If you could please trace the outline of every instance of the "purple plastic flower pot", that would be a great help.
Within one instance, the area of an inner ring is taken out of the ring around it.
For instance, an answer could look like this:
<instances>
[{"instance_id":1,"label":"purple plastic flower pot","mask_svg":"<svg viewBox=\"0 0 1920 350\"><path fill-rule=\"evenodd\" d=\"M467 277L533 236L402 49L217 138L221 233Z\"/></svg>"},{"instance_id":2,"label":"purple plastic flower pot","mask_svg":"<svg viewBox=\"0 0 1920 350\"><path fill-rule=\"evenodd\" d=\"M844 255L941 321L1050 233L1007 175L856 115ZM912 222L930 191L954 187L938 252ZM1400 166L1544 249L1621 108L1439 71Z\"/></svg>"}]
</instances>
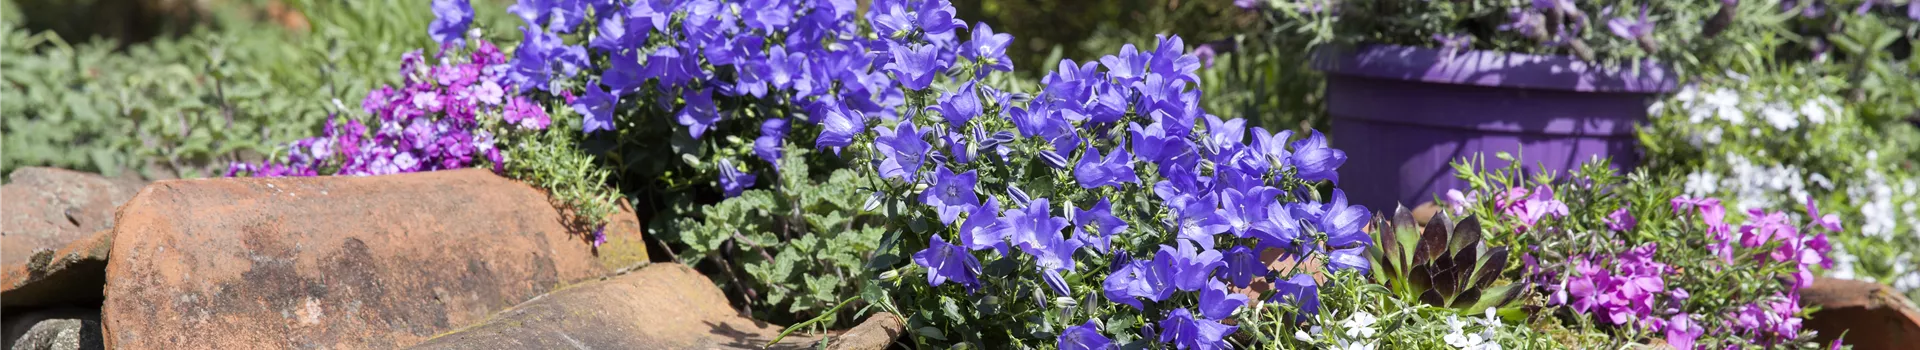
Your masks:
<instances>
[{"instance_id":1,"label":"purple plastic flower pot","mask_svg":"<svg viewBox=\"0 0 1920 350\"><path fill-rule=\"evenodd\" d=\"M1371 45L1320 51L1314 66L1327 73L1327 106L1332 117L1333 145L1347 153L1348 161L1339 172L1350 200L1374 208L1390 208L1398 202L1411 206L1434 199L1436 193L1470 186L1456 177L1449 162L1484 153L1488 167L1503 167L1509 164L1493 157L1497 151L1517 155L1529 173L1572 170L1593 157L1608 157L1617 169L1627 170L1639 165L1634 124L1645 121L1654 96L1675 89L1674 75L1658 64L1644 64L1639 67L1608 67L1565 56L1543 56L1484 51L1461 51L1382 45Z\"/></svg>"}]
</instances>

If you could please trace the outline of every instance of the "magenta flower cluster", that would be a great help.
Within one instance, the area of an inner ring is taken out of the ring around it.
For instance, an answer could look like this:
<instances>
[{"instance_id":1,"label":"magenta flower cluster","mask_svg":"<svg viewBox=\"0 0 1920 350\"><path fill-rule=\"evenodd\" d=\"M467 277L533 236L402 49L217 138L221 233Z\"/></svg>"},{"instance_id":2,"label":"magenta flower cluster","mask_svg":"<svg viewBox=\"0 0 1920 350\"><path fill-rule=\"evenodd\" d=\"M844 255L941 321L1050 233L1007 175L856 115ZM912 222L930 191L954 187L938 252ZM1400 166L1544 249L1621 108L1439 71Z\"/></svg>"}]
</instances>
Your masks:
<instances>
[{"instance_id":1,"label":"magenta flower cluster","mask_svg":"<svg viewBox=\"0 0 1920 350\"><path fill-rule=\"evenodd\" d=\"M1664 276L1674 272L1670 266L1653 259L1659 247L1653 242L1617 254L1581 255L1574 257L1571 272L1552 287L1551 303L1568 306L1575 312L1594 315L1602 324L1619 325L1633 325L1655 332L1664 331L1668 322L1661 314L1671 314L1674 312L1656 312L1671 310L1661 297L1670 297L1676 302L1686 299L1687 293L1682 289L1668 290Z\"/></svg>"},{"instance_id":2,"label":"magenta flower cluster","mask_svg":"<svg viewBox=\"0 0 1920 350\"><path fill-rule=\"evenodd\" d=\"M1675 273L1670 266L1657 259L1658 245L1650 243L1620 253L1577 255L1564 279L1551 272L1540 274L1552 291L1550 303L1569 307L1574 312L1592 315L1602 324L1636 328L1665 335L1669 343L1679 348L1692 348L1694 341L1704 334L1719 336L1740 336L1760 344L1776 344L1799 337L1801 325L1798 291L1811 285L1813 267L1831 268L1833 263L1827 256L1831 248L1823 231L1838 232L1841 228L1836 215L1822 215L1810 199L1805 208L1815 219L1803 228L1783 212L1750 211L1746 222L1736 228L1727 223L1725 209L1717 199L1681 196L1670 201L1675 212L1703 224L1709 240L1708 251L1731 266L1788 267L1792 272L1785 278L1783 291L1758 302L1719 312L1731 313L1733 322L1725 325L1703 325L1679 306L1691 296L1682 288L1667 288L1666 276ZM1636 220L1623 209L1607 216L1609 229L1617 231L1631 230Z\"/></svg>"},{"instance_id":3,"label":"magenta flower cluster","mask_svg":"<svg viewBox=\"0 0 1920 350\"><path fill-rule=\"evenodd\" d=\"M373 117L373 125L363 124L359 118L331 116L321 136L294 141L285 158L270 159L257 163L233 163L226 176L275 176L376 175L464 168L490 163L496 171L501 171L505 161L496 143L496 135L483 127L483 120L496 119L509 130L540 130L550 125L550 118L540 106L524 97L511 95L511 85L502 85L505 56L491 43L476 39L476 48L464 55L443 50L435 59L440 63L429 66L419 50L403 56L400 72L403 83L397 87L387 86L371 91L361 103L361 111Z\"/></svg>"},{"instance_id":4,"label":"magenta flower cluster","mask_svg":"<svg viewBox=\"0 0 1920 350\"><path fill-rule=\"evenodd\" d=\"M1519 224L1515 226L1515 232L1526 232L1548 216L1555 218L1561 218L1568 215L1568 207L1562 202L1556 199L1552 188L1544 185L1530 190L1523 187L1514 187L1510 188L1495 199L1495 209L1508 217L1516 219ZM1461 197L1450 193L1449 197ZM1457 201L1467 200L1462 198Z\"/></svg>"}]
</instances>

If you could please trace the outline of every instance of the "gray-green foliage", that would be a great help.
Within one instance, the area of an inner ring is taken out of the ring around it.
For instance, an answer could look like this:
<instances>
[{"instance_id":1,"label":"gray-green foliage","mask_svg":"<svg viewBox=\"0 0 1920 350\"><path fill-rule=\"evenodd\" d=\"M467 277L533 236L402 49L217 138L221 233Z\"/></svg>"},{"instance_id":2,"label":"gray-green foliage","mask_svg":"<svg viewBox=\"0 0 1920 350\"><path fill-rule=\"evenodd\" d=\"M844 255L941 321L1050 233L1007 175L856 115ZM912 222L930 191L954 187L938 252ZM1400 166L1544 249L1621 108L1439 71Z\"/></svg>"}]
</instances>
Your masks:
<instances>
[{"instance_id":1,"label":"gray-green foliage","mask_svg":"<svg viewBox=\"0 0 1920 350\"><path fill-rule=\"evenodd\" d=\"M529 132L512 131L519 128L499 126L488 126L504 138L500 144L507 160L505 170L509 176L547 190L552 202L571 211L570 224L583 229L600 225L614 212L618 193L607 187L608 170L596 164L596 157L580 148L577 140L580 118L563 115L553 118L553 124L544 130Z\"/></svg>"},{"instance_id":2,"label":"gray-green foliage","mask_svg":"<svg viewBox=\"0 0 1920 350\"><path fill-rule=\"evenodd\" d=\"M807 319L818 315L860 292L861 282L873 279L865 265L883 238L882 217L861 210L868 193L860 188L873 180L858 172L842 168L829 174L812 174L807 164L805 148L787 147L776 180L772 189L754 189L687 214L673 222L669 229L656 231L665 241L685 243L686 249L676 252L678 261L688 264L711 262L725 271L714 275L730 294L745 297L751 310L762 317ZM847 326L857 318L841 317L826 325Z\"/></svg>"},{"instance_id":3,"label":"gray-green foliage","mask_svg":"<svg viewBox=\"0 0 1920 350\"><path fill-rule=\"evenodd\" d=\"M1606 343L1577 338L1585 334L1570 334L1563 328L1535 329L1548 324L1528 324L1517 309L1501 311L1489 316L1485 310L1462 310L1431 306L1414 299L1399 298L1384 285L1363 282L1365 277L1350 270L1327 274L1328 284L1320 288L1321 313L1297 319L1292 304L1272 302L1245 309L1236 314L1240 327L1252 340L1250 349L1543 349L1598 348Z\"/></svg>"},{"instance_id":4,"label":"gray-green foliage","mask_svg":"<svg viewBox=\"0 0 1920 350\"><path fill-rule=\"evenodd\" d=\"M117 44L107 40L75 41L49 33L31 33L14 17L0 18L4 41L0 43L0 69L6 72L0 85L0 112L6 152L0 156L0 174L22 166L52 166L110 174L131 169L149 177L190 177L210 175L236 160L270 153L289 140L316 134L326 115L343 108L356 110L361 97L372 87L393 82L400 55L410 49L435 47L423 32L433 15L416 1L297 1L289 1L308 23L306 28L290 28L280 23L256 21L241 10L222 10L211 22L177 38L165 37L116 50ZM475 22L510 22L511 15L482 12ZM15 13L11 1L1 11Z\"/></svg>"}]
</instances>

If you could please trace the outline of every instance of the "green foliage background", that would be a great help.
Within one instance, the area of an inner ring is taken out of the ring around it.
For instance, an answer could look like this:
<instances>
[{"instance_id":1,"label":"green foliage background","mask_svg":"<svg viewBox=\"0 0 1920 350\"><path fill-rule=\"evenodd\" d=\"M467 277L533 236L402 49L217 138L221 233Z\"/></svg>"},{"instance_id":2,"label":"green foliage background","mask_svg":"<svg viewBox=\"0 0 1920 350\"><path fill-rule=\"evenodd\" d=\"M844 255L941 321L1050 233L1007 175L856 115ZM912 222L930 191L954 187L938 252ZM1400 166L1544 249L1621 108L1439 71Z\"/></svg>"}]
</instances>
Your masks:
<instances>
[{"instance_id":1,"label":"green foliage background","mask_svg":"<svg viewBox=\"0 0 1920 350\"><path fill-rule=\"evenodd\" d=\"M23 13L21 4L45 11L48 1L0 1L0 53L4 84L0 84L0 115L6 153L0 156L0 174L25 166L54 166L115 176L127 171L148 178L216 176L231 161L266 156L288 141L317 134L327 115L343 108L355 110L368 89L395 81L400 56L407 50L435 47L423 31L433 16L421 2L396 0L360 1L291 0L285 3L305 21L274 21L263 14L269 0L253 0L209 5L208 20L177 29L185 34L125 45L108 37L68 38L23 26L27 18L47 12ZM475 21L489 28L511 28L519 21L502 11L481 11ZM94 1L64 4L77 7L133 6L127 2ZM487 34L496 41L519 38L507 30Z\"/></svg>"},{"instance_id":2,"label":"green foliage background","mask_svg":"<svg viewBox=\"0 0 1920 350\"><path fill-rule=\"evenodd\" d=\"M1127 0L1103 1L1043 0L981 0L977 1L955 1L959 20L988 23L997 32L1015 34L1015 39L1007 54L1016 62L1016 76L1034 81L1057 67L1062 58L1085 64L1116 52L1126 43L1151 47L1157 34L1179 35L1190 48L1212 43L1220 53L1210 66L1201 69L1202 104L1211 113L1221 116L1247 118L1251 124L1272 130L1287 129L1303 131L1310 127L1327 131L1327 121L1321 103L1321 76L1307 65L1306 42L1290 37L1273 37L1266 34L1272 25L1258 13L1236 7L1233 0Z\"/></svg>"}]
</instances>

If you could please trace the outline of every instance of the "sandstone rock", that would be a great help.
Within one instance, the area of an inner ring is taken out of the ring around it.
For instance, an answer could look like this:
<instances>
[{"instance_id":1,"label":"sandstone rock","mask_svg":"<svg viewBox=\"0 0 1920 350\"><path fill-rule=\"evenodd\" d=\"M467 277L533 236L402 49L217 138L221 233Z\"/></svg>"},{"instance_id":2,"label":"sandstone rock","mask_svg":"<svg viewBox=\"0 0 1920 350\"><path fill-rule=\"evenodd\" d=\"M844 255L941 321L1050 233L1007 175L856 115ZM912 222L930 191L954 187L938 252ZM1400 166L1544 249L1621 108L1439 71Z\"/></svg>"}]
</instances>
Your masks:
<instances>
[{"instance_id":1,"label":"sandstone rock","mask_svg":"<svg viewBox=\"0 0 1920 350\"><path fill-rule=\"evenodd\" d=\"M480 325L457 332L436 337L414 347L418 349L551 349L574 348L609 349L761 349L783 329L744 317L730 307L725 296L710 280L684 265L661 263L624 275L568 288L515 307ZM830 338L835 349L883 349L905 329L899 318L886 314L873 316L843 337ZM796 332L772 347L797 349L812 347L821 338Z\"/></svg>"},{"instance_id":2,"label":"sandstone rock","mask_svg":"<svg viewBox=\"0 0 1920 350\"><path fill-rule=\"evenodd\" d=\"M0 306L9 311L27 307L46 307L64 305L87 305L97 308L104 296L103 291L108 252L111 247L111 231L101 231L56 250L38 250L28 261L0 267Z\"/></svg>"},{"instance_id":3,"label":"sandstone rock","mask_svg":"<svg viewBox=\"0 0 1920 350\"><path fill-rule=\"evenodd\" d=\"M1416 225L1424 226L1437 213L1442 209L1440 205L1432 201L1428 201L1420 204L1412 209L1412 214L1415 220ZM1393 215L1392 211L1381 213L1384 215ZM1454 219L1460 219L1456 217Z\"/></svg>"},{"instance_id":4,"label":"sandstone rock","mask_svg":"<svg viewBox=\"0 0 1920 350\"><path fill-rule=\"evenodd\" d=\"M11 314L5 316L6 331L5 342L11 350L58 350L103 349L98 309L70 308L57 308L27 312L23 315Z\"/></svg>"},{"instance_id":5,"label":"sandstone rock","mask_svg":"<svg viewBox=\"0 0 1920 350\"><path fill-rule=\"evenodd\" d=\"M1853 345L1856 350L1909 349L1920 348L1920 313L1910 301L1898 292L1884 285L1869 282L1826 278L1815 279L1812 287L1801 291L1801 304L1808 307L1817 306L1823 309L1812 314L1805 322L1805 327L1819 332L1818 342L1825 344L1845 333L1843 343Z\"/></svg>"},{"instance_id":6,"label":"sandstone rock","mask_svg":"<svg viewBox=\"0 0 1920 350\"><path fill-rule=\"evenodd\" d=\"M906 326L905 321L890 313L882 312L869 317L862 323L838 336L830 338L829 350L874 350L885 349L905 332Z\"/></svg>"},{"instance_id":7,"label":"sandstone rock","mask_svg":"<svg viewBox=\"0 0 1920 350\"><path fill-rule=\"evenodd\" d=\"M492 314L564 285L601 277L615 270L647 261L639 225L629 210L620 212L606 230L610 242L597 250L588 244L584 229L568 229L562 216L537 189L476 169L368 177L217 179L157 181L121 208L112 234L102 319L108 349L183 348L236 349L393 348L411 345L432 336L480 321Z\"/></svg>"},{"instance_id":8,"label":"sandstone rock","mask_svg":"<svg viewBox=\"0 0 1920 350\"><path fill-rule=\"evenodd\" d=\"M38 250L59 248L72 241L112 227L115 209L133 197L144 184L132 181L108 179L99 175L59 169L30 167L16 170L8 176L12 182L0 187L0 265L10 265L27 261Z\"/></svg>"}]
</instances>

